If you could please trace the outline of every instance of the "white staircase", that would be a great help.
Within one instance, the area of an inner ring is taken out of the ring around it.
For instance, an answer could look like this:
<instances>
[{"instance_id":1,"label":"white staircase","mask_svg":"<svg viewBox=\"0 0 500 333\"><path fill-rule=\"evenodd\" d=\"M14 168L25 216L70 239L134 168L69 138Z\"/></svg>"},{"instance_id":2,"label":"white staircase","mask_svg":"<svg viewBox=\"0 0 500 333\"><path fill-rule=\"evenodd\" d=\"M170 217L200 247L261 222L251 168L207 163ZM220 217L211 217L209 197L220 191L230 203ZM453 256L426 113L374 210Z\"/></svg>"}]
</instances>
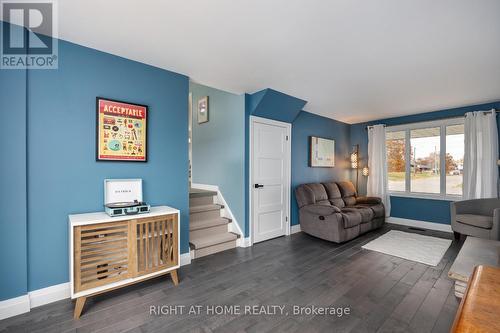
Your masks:
<instances>
[{"instance_id":1,"label":"white staircase","mask_svg":"<svg viewBox=\"0 0 500 333\"><path fill-rule=\"evenodd\" d=\"M197 189L190 189L190 247L194 254L194 259L236 247L236 243L239 236L236 234L228 231L228 224L232 222L229 218L221 217L221 210L225 207L214 203L214 199L217 195L217 192Z\"/></svg>"}]
</instances>

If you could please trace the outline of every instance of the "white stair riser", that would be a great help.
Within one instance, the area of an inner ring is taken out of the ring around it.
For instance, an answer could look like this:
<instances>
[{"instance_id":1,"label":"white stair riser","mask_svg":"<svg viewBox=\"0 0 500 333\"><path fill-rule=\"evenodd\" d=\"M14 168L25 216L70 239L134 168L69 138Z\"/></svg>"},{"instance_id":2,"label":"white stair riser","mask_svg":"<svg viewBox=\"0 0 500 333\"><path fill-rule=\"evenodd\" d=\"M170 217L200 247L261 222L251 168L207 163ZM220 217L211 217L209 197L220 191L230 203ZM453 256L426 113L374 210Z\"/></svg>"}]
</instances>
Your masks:
<instances>
[{"instance_id":1,"label":"white stair riser","mask_svg":"<svg viewBox=\"0 0 500 333\"><path fill-rule=\"evenodd\" d=\"M200 249L196 250L194 250L194 259L198 258L212 254L223 251L231 249L236 247L236 240L228 242L227 242L214 245Z\"/></svg>"},{"instance_id":2,"label":"white stair riser","mask_svg":"<svg viewBox=\"0 0 500 333\"><path fill-rule=\"evenodd\" d=\"M200 221L216 219L216 218L220 217L220 209L216 209L218 210L214 210L196 213L191 213L190 216L190 221Z\"/></svg>"},{"instance_id":3,"label":"white stair riser","mask_svg":"<svg viewBox=\"0 0 500 333\"><path fill-rule=\"evenodd\" d=\"M193 240L201 238L205 236L207 236L221 234L227 233L228 231L227 225L221 225L219 226L212 227L191 231L190 232L190 240Z\"/></svg>"},{"instance_id":4,"label":"white stair riser","mask_svg":"<svg viewBox=\"0 0 500 333\"><path fill-rule=\"evenodd\" d=\"M202 197L198 197L190 198L189 201L189 206L191 207L205 205L213 204L214 202L214 197L212 196L204 196Z\"/></svg>"}]
</instances>

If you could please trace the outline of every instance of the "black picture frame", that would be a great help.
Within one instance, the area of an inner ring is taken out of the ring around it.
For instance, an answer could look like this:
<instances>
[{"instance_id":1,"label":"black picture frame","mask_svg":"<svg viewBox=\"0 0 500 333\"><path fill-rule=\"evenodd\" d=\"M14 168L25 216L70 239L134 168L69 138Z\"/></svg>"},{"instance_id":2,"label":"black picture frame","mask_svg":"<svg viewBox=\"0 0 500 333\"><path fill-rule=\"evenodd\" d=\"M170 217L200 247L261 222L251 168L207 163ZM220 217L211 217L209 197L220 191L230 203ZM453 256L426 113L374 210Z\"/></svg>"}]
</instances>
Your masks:
<instances>
[{"instance_id":1,"label":"black picture frame","mask_svg":"<svg viewBox=\"0 0 500 333\"><path fill-rule=\"evenodd\" d=\"M148 162L149 149L148 145L149 129L149 124L148 120L149 116L149 106L144 104L136 103L120 100L99 96L96 97L95 112L95 122L96 126L95 135L95 156L96 162L127 162L144 163ZM146 125L145 138L144 143L145 149L144 160L122 159L103 159L99 158L99 100L104 100L119 103L123 103L145 108L146 110L145 121Z\"/></svg>"}]
</instances>

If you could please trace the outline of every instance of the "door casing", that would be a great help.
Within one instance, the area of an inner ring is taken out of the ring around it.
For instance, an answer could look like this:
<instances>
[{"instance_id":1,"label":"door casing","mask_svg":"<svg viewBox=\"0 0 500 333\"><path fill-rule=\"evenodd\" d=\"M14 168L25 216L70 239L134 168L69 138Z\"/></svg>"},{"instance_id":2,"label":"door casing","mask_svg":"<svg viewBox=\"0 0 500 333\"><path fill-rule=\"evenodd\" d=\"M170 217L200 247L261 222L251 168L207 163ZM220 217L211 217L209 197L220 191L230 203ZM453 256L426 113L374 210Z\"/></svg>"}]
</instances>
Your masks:
<instances>
[{"instance_id":1,"label":"door casing","mask_svg":"<svg viewBox=\"0 0 500 333\"><path fill-rule=\"evenodd\" d=\"M255 116L250 116L249 141L249 152L250 156L249 167L249 180L248 184L249 202L249 223L250 245L254 245L254 229L253 212L254 206L253 183L254 185L253 176L254 150L253 143L254 123L260 123L273 126L285 127L288 139L285 141L287 142L286 147L287 164L285 169L286 175L284 184L286 191L285 197L286 207L285 209L286 213L285 234L286 236L290 235L291 229L290 209L291 201L291 139L292 141L291 132L292 124Z\"/></svg>"}]
</instances>

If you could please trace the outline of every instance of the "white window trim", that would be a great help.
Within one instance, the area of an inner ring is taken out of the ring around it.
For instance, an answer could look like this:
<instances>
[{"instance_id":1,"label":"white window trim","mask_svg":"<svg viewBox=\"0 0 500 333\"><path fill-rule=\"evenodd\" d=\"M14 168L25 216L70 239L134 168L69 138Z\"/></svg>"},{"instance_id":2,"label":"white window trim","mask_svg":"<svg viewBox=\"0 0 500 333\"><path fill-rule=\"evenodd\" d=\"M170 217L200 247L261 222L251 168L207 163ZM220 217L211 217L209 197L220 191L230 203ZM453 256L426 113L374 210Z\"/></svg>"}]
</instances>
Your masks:
<instances>
[{"instance_id":1,"label":"white window trim","mask_svg":"<svg viewBox=\"0 0 500 333\"><path fill-rule=\"evenodd\" d=\"M445 167L446 145L446 127L452 125L457 125L464 124L465 119L462 115L461 117L443 119L439 120L411 123L386 127L386 132L394 132L405 131L405 191L389 191L389 195L399 197L441 200L455 201L463 199L461 195L454 195L446 194L446 178ZM428 128L430 127L440 127L440 193L411 192L411 183L410 174L411 164L410 157L411 153L410 136L410 131L412 130L424 128Z\"/></svg>"}]
</instances>

